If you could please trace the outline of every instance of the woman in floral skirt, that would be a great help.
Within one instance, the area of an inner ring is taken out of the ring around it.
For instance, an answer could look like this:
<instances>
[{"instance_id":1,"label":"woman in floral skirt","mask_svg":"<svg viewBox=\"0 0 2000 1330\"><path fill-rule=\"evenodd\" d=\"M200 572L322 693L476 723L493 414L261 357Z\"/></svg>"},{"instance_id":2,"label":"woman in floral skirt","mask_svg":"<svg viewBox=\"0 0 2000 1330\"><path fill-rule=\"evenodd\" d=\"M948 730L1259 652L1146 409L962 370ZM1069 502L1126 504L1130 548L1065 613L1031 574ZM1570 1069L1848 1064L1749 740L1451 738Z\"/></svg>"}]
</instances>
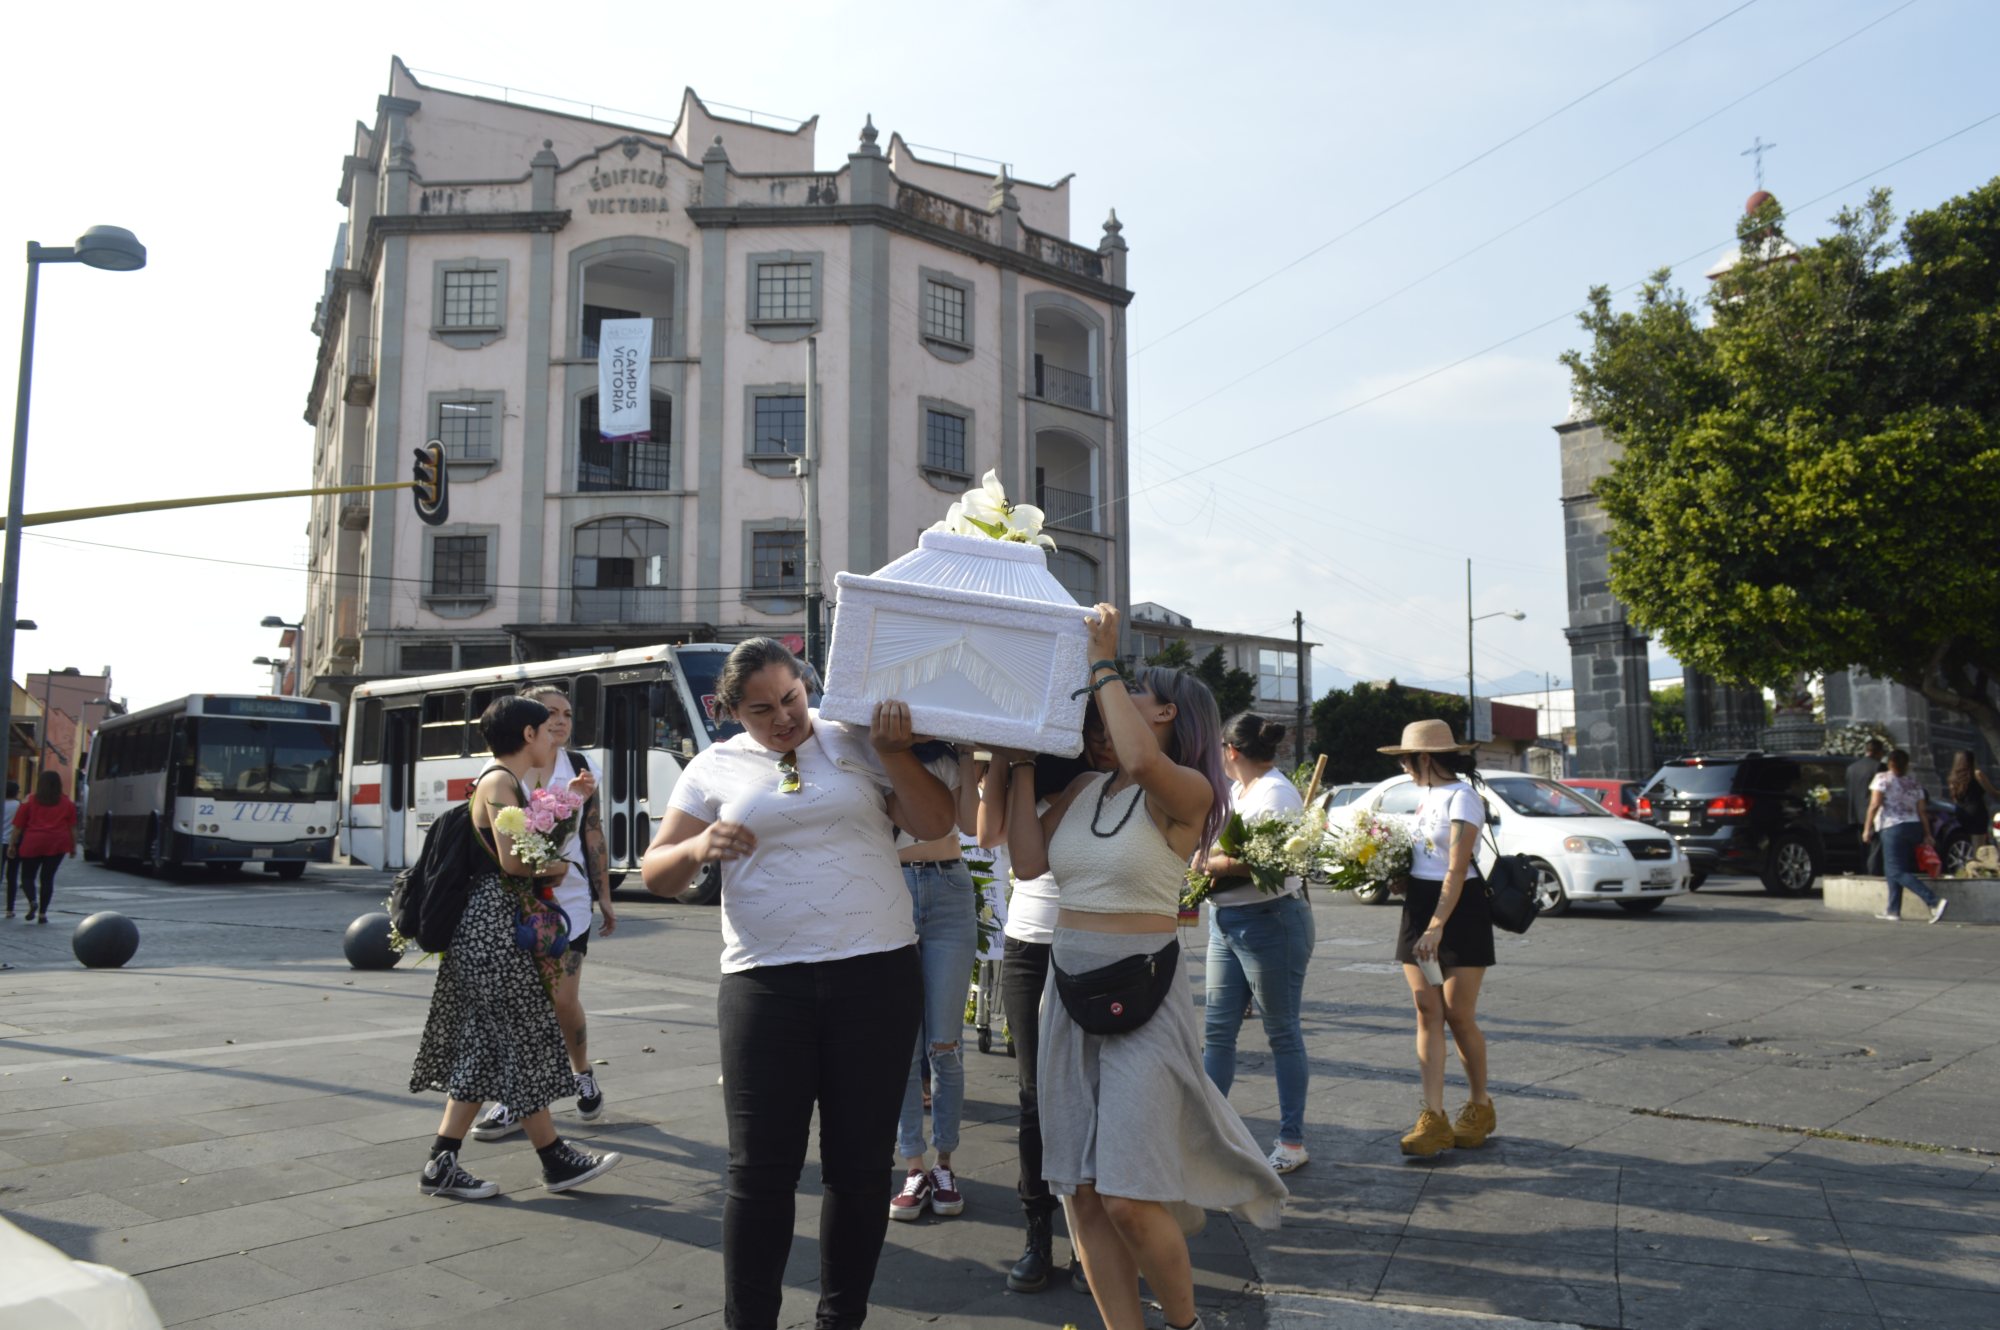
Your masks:
<instances>
[{"instance_id":1,"label":"woman in floral skirt","mask_svg":"<svg viewBox=\"0 0 2000 1330\"><path fill-rule=\"evenodd\" d=\"M479 719L480 728L494 759L481 773L471 796L471 818L482 855L474 870L465 910L439 966L428 1020L411 1075L411 1092L442 1091L447 1097L445 1112L419 1184L423 1194L471 1199L491 1197L498 1185L474 1177L458 1163L463 1142L483 1102L503 1102L523 1117L527 1137L540 1157L546 1188L560 1192L590 1181L622 1160L615 1151L597 1155L576 1148L556 1135L548 1104L579 1093L551 998L537 959L514 941L518 910L534 891L537 871L516 856L513 837L494 828L497 810L528 805L523 781L532 771L552 768L558 740L546 706L514 695L494 701ZM571 794L586 799L596 786L587 772L570 785ZM567 872L568 860L558 859L543 875L556 879Z\"/></svg>"}]
</instances>

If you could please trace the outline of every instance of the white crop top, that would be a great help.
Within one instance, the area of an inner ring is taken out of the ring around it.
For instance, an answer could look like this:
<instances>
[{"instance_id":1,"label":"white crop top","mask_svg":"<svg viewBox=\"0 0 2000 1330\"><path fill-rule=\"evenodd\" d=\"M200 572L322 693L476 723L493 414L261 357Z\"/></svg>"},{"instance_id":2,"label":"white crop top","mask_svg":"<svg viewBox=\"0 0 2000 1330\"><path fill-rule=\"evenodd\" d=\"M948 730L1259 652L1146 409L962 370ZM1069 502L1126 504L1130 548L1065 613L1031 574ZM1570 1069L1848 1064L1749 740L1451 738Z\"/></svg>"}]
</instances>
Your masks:
<instances>
[{"instance_id":1,"label":"white crop top","mask_svg":"<svg viewBox=\"0 0 2000 1330\"><path fill-rule=\"evenodd\" d=\"M1170 846L1144 806L1144 789L1135 784L1099 802L1110 773L1096 773L1069 806L1048 847L1049 868L1058 883L1060 908L1084 912L1150 914L1177 917L1188 865Z\"/></svg>"}]
</instances>

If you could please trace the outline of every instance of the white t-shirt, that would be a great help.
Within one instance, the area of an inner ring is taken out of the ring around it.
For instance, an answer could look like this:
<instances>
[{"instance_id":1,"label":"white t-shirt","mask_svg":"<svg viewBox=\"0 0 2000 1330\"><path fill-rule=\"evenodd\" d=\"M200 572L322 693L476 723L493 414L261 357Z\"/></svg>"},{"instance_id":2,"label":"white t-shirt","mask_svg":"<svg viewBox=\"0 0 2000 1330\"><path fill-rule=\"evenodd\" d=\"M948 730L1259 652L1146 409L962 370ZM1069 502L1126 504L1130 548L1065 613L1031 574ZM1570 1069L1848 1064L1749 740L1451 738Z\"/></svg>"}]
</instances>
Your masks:
<instances>
[{"instance_id":1,"label":"white t-shirt","mask_svg":"<svg viewBox=\"0 0 2000 1330\"><path fill-rule=\"evenodd\" d=\"M4 830L0 830L0 846L9 846L13 844L15 835L14 820L20 806L20 799L6 799L4 803L4 810L0 810L0 819L4 819Z\"/></svg>"},{"instance_id":2,"label":"white t-shirt","mask_svg":"<svg viewBox=\"0 0 2000 1330\"><path fill-rule=\"evenodd\" d=\"M1059 909L1059 891L1053 873L1045 872L1036 878L1013 880L1004 932L1007 938L1034 944L1051 944ZM1037 803L1036 812L1038 817L1046 811L1049 802L1045 800Z\"/></svg>"},{"instance_id":3,"label":"white t-shirt","mask_svg":"<svg viewBox=\"0 0 2000 1330\"><path fill-rule=\"evenodd\" d=\"M1302 796L1290 780L1274 768L1246 785L1240 782L1232 783L1231 808L1248 822L1261 815L1299 813L1304 807ZM1267 894L1252 881L1214 892L1208 899L1212 907L1221 908L1250 904L1298 892L1302 884L1298 877L1288 877L1281 892Z\"/></svg>"},{"instance_id":4,"label":"white t-shirt","mask_svg":"<svg viewBox=\"0 0 2000 1330\"><path fill-rule=\"evenodd\" d=\"M1416 813L1413 832L1415 842L1411 872L1411 877L1441 882L1448 873L1451 822L1470 823L1476 832L1485 825L1484 803L1467 781L1426 788ZM1468 870L1468 877L1479 877L1476 861Z\"/></svg>"},{"instance_id":5,"label":"white t-shirt","mask_svg":"<svg viewBox=\"0 0 2000 1330\"><path fill-rule=\"evenodd\" d=\"M741 733L694 756L675 784L668 805L710 824L725 819L742 823L758 837L756 850L723 866L721 971L733 973L761 966L824 961L899 949L917 942L908 890L897 858L887 806L892 789L863 732L814 714L813 733L796 749L800 790L781 793L778 755Z\"/></svg>"},{"instance_id":6,"label":"white t-shirt","mask_svg":"<svg viewBox=\"0 0 2000 1330\"><path fill-rule=\"evenodd\" d=\"M592 893L587 874L581 823L565 847L565 855L571 865L567 874L554 890L555 901L568 920L570 937L581 937L593 926ZM552 789L566 789L568 784L578 773L567 750L561 750L547 784Z\"/></svg>"},{"instance_id":7,"label":"white t-shirt","mask_svg":"<svg viewBox=\"0 0 2000 1330\"><path fill-rule=\"evenodd\" d=\"M1921 820L1920 807L1926 793L1920 782L1909 776L1897 776L1888 771L1883 771L1872 778L1870 789L1881 793L1882 797L1877 826L1877 830L1905 823L1915 823Z\"/></svg>"}]
</instances>

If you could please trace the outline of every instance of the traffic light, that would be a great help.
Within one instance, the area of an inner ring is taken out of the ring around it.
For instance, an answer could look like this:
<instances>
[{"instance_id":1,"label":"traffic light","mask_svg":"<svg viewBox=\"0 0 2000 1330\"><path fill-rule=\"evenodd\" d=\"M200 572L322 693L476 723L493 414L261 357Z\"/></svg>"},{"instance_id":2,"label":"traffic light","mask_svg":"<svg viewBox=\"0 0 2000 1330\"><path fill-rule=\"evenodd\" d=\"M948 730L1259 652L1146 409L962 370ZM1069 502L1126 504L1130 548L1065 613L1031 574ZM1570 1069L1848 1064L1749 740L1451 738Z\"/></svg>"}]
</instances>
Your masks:
<instances>
[{"instance_id":1,"label":"traffic light","mask_svg":"<svg viewBox=\"0 0 2000 1330\"><path fill-rule=\"evenodd\" d=\"M443 443L434 439L415 451L415 483L413 492L416 512L422 523L435 526L444 523L448 516L448 474Z\"/></svg>"}]
</instances>

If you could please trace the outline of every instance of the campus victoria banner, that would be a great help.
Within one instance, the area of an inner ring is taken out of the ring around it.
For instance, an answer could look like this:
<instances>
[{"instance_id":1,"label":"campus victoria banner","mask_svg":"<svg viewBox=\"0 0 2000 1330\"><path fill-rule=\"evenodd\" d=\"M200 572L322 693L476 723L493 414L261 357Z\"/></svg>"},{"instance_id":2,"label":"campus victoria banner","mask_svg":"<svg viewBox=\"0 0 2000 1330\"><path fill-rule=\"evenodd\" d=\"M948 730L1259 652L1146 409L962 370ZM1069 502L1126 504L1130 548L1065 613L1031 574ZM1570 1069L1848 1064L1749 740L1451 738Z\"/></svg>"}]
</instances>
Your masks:
<instances>
[{"instance_id":1,"label":"campus victoria banner","mask_svg":"<svg viewBox=\"0 0 2000 1330\"><path fill-rule=\"evenodd\" d=\"M651 418L650 368L654 320L650 318L604 319L599 334L599 427L603 440L649 442Z\"/></svg>"}]
</instances>

